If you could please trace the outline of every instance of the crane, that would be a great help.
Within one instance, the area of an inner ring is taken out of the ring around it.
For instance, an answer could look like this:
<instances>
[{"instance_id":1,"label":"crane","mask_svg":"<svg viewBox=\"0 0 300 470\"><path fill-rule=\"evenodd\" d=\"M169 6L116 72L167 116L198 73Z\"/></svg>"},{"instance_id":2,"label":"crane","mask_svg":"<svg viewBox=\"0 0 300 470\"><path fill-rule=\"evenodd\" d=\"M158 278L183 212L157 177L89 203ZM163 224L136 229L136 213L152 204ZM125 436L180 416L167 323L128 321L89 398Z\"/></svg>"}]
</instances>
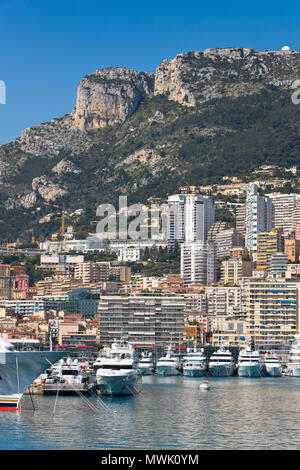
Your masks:
<instances>
[{"instance_id":1,"label":"crane","mask_svg":"<svg viewBox=\"0 0 300 470\"><path fill-rule=\"evenodd\" d=\"M62 212L61 225L60 229L60 233L63 235L65 231L65 215L66 211L65 207L65 203L63 202L61 206L56 205L51 203L48 203L44 201L38 201L42 204L53 207L60 209Z\"/></svg>"}]
</instances>

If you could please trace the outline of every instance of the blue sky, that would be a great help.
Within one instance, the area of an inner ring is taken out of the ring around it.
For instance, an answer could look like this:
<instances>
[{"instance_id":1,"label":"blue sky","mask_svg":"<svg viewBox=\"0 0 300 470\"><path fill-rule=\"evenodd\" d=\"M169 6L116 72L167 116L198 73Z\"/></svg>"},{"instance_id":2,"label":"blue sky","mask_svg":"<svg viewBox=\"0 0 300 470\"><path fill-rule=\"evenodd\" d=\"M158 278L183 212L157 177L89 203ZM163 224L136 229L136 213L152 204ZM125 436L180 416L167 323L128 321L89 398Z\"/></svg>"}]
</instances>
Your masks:
<instances>
[{"instance_id":1,"label":"blue sky","mask_svg":"<svg viewBox=\"0 0 300 470\"><path fill-rule=\"evenodd\" d=\"M257 49L279 49L286 44L300 51L300 2L255 1L207 2L189 0L181 1L173 0L145 2L139 1L66 0L0 0L0 35L1 39L0 58L0 79L6 82L6 105L0 104L0 144L6 143L19 136L23 129L69 113L75 105L77 84L82 77L98 68L113 66L126 66L137 70L153 72L163 59L173 57L179 53L204 49L210 47L249 47Z\"/></svg>"}]
</instances>

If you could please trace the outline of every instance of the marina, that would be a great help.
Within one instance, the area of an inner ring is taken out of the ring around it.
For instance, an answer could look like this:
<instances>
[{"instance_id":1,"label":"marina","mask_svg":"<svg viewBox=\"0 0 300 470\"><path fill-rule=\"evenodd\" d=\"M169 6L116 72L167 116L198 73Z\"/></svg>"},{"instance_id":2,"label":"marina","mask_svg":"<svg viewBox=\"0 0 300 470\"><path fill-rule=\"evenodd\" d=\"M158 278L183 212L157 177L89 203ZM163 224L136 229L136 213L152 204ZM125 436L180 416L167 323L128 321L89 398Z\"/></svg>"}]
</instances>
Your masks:
<instances>
[{"instance_id":1,"label":"marina","mask_svg":"<svg viewBox=\"0 0 300 470\"><path fill-rule=\"evenodd\" d=\"M88 398L97 410L89 408L85 401L75 396L59 396L54 413L55 396L34 396L35 411L33 411L29 395L22 398L22 412L11 413L0 412L1 429L0 442L0 449L76 449L80 450L107 449L165 449L170 450L183 449L297 449L300 436L298 415L300 411L299 379L292 377L273 378L209 377L211 388L208 392L199 390L202 378L184 377L164 377L157 375L143 377L142 393L136 396L102 397L105 407L94 397Z\"/></svg>"}]
</instances>

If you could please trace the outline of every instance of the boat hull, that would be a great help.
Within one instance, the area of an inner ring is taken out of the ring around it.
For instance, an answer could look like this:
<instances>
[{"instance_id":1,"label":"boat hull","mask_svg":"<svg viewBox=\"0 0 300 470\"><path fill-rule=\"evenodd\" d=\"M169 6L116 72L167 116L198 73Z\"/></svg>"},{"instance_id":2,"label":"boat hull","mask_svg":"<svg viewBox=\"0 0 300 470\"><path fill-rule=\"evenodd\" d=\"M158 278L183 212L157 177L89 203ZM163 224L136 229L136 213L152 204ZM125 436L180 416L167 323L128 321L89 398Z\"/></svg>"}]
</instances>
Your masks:
<instances>
[{"instance_id":1,"label":"boat hull","mask_svg":"<svg viewBox=\"0 0 300 470\"><path fill-rule=\"evenodd\" d=\"M183 370L183 374L184 376L193 377L200 377L206 375L206 372L205 367L186 368L184 366Z\"/></svg>"},{"instance_id":2,"label":"boat hull","mask_svg":"<svg viewBox=\"0 0 300 470\"><path fill-rule=\"evenodd\" d=\"M210 374L213 376L217 376L222 377L231 376L234 374L235 366L231 364L230 365L226 364L217 364L215 365L210 365L209 368Z\"/></svg>"},{"instance_id":3,"label":"boat hull","mask_svg":"<svg viewBox=\"0 0 300 470\"><path fill-rule=\"evenodd\" d=\"M77 395L80 393L84 395L92 393L94 386L93 384L71 384L67 383L57 384L49 384L45 383L47 384L43 384L43 394L48 395L53 395L58 393L61 395Z\"/></svg>"},{"instance_id":4,"label":"boat hull","mask_svg":"<svg viewBox=\"0 0 300 470\"><path fill-rule=\"evenodd\" d=\"M281 374L281 370L280 366L269 366L265 365L265 372L267 376L274 377L279 377L283 374Z\"/></svg>"},{"instance_id":5,"label":"boat hull","mask_svg":"<svg viewBox=\"0 0 300 470\"><path fill-rule=\"evenodd\" d=\"M139 366L138 368L141 374L146 376L147 375L153 375L153 366L149 367L150 366L146 367L148 366L142 367L144 366Z\"/></svg>"},{"instance_id":6,"label":"boat hull","mask_svg":"<svg viewBox=\"0 0 300 470\"><path fill-rule=\"evenodd\" d=\"M254 364L252 365L239 365L238 370L238 375L241 377L260 377L262 376L262 372L261 367L262 366Z\"/></svg>"},{"instance_id":7,"label":"boat hull","mask_svg":"<svg viewBox=\"0 0 300 470\"><path fill-rule=\"evenodd\" d=\"M163 376L175 376L180 375L180 371L175 367L174 367L167 365L160 365L162 366L157 366L157 371L158 375Z\"/></svg>"},{"instance_id":8,"label":"boat hull","mask_svg":"<svg viewBox=\"0 0 300 470\"><path fill-rule=\"evenodd\" d=\"M300 364L287 364L287 372L288 372L290 376L299 377L300 377Z\"/></svg>"},{"instance_id":9,"label":"boat hull","mask_svg":"<svg viewBox=\"0 0 300 470\"><path fill-rule=\"evenodd\" d=\"M24 393L37 377L49 367L49 363L54 364L67 354L65 351L60 352L40 351L29 351L19 352L0 352L0 409L19 409L19 403Z\"/></svg>"},{"instance_id":10,"label":"boat hull","mask_svg":"<svg viewBox=\"0 0 300 470\"><path fill-rule=\"evenodd\" d=\"M139 391L139 383L141 379L141 373L134 371L130 371L130 373L118 374L97 374L97 387L102 395L114 396L131 395L136 395Z\"/></svg>"}]
</instances>

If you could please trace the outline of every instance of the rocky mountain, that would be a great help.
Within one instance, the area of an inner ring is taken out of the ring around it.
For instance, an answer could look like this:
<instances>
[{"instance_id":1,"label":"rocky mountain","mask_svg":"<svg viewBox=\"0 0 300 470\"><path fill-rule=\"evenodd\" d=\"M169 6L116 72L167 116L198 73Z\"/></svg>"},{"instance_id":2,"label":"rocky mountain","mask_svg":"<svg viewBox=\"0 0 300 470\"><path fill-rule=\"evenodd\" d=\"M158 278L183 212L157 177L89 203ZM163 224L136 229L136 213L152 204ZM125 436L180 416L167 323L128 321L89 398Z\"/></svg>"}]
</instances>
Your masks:
<instances>
[{"instance_id":1,"label":"rocky mountain","mask_svg":"<svg viewBox=\"0 0 300 470\"><path fill-rule=\"evenodd\" d=\"M42 237L53 231L53 224L37 224L46 210L39 201L60 203L64 201L70 211L84 207L84 214L78 221L79 226L91 230L97 206L103 202L115 203L120 194L130 194L132 201L144 202L150 196L165 196L182 184L199 184L218 181L221 176L245 174L260 164L267 162L287 165L298 163L300 146L299 134L300 124L298 107L291 103L291 85L300 75L300 51L259 51L243 48L225 48L180 54L170 60L164 60L157 68L155 74L122 68L110 68L96 71L84 77L78 85L76 105L70 114L25 130L18 139L0 148L0 238L7 238L7 233L26 234L30 227Z\"/></svg>"}]
</instances>

